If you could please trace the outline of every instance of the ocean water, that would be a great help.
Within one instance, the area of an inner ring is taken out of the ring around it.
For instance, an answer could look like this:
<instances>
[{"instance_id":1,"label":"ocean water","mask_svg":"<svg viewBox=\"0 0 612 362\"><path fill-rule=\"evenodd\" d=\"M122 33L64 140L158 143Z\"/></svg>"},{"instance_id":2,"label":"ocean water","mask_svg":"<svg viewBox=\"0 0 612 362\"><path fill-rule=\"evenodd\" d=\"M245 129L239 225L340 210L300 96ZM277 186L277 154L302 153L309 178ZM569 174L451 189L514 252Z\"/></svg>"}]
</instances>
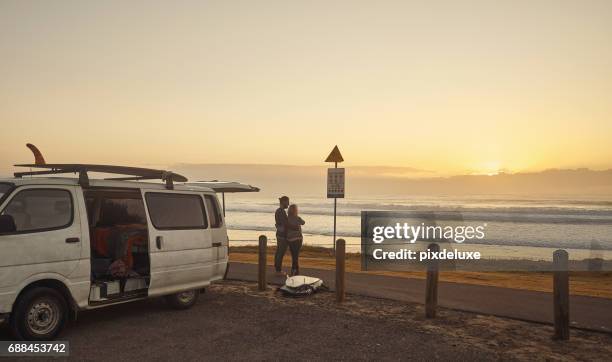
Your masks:
<instances>
[{"instance_id":1,"label":"ocean water","mask_svg":"<svg viewBox=\"0 0 612 362\"><path fill-rule=\"evenodd\" d=\"M347 238L350 250L359 250L361 211L366 211L427 212L434 213L438 225L474 225L487 224L486 239L474 240L469 243L503 247L509 250L519 250L523 248L558 248L583 250L590 255L599 250L608 255L612 250L612 199L585 197L549 197L483 196L462 197L424 196L407 197L400 199L385 196L374 198L360 198L338 199L337 237ZM271 240L274 236L274 212L277 206L277 198L246 194L227 196L226 219L233 245L254 242L259 234L266 234ZM331 247L333 228L333 199L293 196L291 201L299 206L300 215L306 222L303 228L305 243Z\"/></svg>"}]
</instances>

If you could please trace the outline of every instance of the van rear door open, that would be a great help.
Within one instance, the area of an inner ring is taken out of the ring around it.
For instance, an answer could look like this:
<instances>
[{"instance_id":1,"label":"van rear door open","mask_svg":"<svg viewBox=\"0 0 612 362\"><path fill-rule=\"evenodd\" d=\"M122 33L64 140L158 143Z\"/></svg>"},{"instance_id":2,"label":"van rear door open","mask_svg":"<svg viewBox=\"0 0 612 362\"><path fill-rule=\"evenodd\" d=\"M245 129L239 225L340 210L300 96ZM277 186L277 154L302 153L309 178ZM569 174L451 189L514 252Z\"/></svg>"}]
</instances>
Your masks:
<instances>
[{"instance_id":1,"label":"van rear door open","mask_svg":"<svg viewBox=\"0 0 612 362\"><path fill-rule=\"evenodd\" d=\"M211 278L213 262L211 233L205 210L204 201L200 193L192 192L152 192L143 192L147 211L150 247L151 281L149 289L149 295L159 295L191 289L195 289L205 286Z\"/></svg>"},{"instance_id":2,"label":"van rear door open","mask_svg":"<svg viewBox=\"0 0 612 362\"><path fill-rule=\"evenodd\" d=\"M213 279L220 279L224 277L229 267L229 243L225 221L225 193L259 192L260 188L238 182L224 181L200 181L184 183L186 186L195 187L202 187L213 190L219 195L222 200L222 205L219 205L218 199L209 194L204 194L211 224L211 230L213 241L213 257L216 261L216 265L213 269ZM216 226L214 224L215 217L211 213L218 210L220 215L216 219L221 222Z\"/></svg>"}]
</instances>

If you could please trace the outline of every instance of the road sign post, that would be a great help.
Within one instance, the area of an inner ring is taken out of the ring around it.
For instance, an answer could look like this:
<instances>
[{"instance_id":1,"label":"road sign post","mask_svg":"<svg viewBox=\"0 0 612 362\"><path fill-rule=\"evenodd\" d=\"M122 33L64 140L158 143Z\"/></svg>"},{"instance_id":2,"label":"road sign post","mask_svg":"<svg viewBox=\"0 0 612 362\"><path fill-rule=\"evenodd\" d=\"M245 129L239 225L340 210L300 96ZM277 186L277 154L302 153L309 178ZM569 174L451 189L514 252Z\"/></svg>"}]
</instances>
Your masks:
<instances>
[{"instance_id":1,"label":"road sign post","mask_svg":"<svg viewBox=\"0 0 612 362\"><path fill-rule=\"evenodd\" d=\"M339 150L337 144L325 160L325 162L333 162L335 166L328 169L327 180L327 197L334 199L333 231L333 238L332 243L334 252L335 254L336 242L336 226L337 204L337 198L344 198L345 186L345 168L338 168L338 163L344 161L344 160Z\"/></svg>"}]
</instances>

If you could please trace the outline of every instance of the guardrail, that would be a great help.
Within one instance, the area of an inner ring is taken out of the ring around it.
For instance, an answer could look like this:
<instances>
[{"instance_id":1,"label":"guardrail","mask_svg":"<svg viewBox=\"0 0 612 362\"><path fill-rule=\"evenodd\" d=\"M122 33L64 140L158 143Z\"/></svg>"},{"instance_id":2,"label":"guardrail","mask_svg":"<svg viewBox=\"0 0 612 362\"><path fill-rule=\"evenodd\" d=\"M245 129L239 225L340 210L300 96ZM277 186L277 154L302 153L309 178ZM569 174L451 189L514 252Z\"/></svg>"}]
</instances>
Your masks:
<instances>
[{"instance_id":1,"label":"guardrail","mask_svg":"<svg viewBox=\"0 0 612 362\"><path fill-rule=\"evenodd\" d=\"M258 287L260 291L265 291L267 287L266 269L267 259L267 238L264 234L259 237L258 265Z\"/></svg>"},{"instance_id":2,"label":"guardrail","mask_svg":"<svg viewBox=\"0 0 612 362\"><path fill-rule=\"evenodd\" d=\"M346 266L345 262L346 260L346 256L345 239L338 239L336 242L335 254L336 260L336 273L335 277L336 283L335 290L336 298L336 302L341 303L345 302L345 283L346 279L345 270Z\"/></svg>"},{"instance_id":3,"label":"guardrail","mask_svg":"<svg viewBox=\"0 0 612 362\"><path fill-rule=\"evenodd\" d=\"M558 340L569 340L569 327L570 323L569 312L569 279L568 262L569 256L566 250L555 250L553 254L554 275L553 273L553 297L554 319L554 327L555 333L553 337Z\"/></svg>"},{"instance_id":4,"label":"guardrail","mask_svg":"<svg viewBox=\"0 0 612 362\"><path fill-rule=\"evenodd\" d=\"M569 297L569 280L568 261L569 257L567 251L560 249L553 252L553 263L554 267L553 280L554 340L569 340L570 336ZM425 318L436 318L438 305L439 265L437 259L433 259L428 262L426 274L425 307ZM346 299L346 243L344 239L338 239L335 243L336 248L335 259L335 298L337 303L343 303ZM258 262L258 287L260 291L265 291L267 287L266 271L267 265L267 238L264 234L259 239ZM439 251L439 244L433 243L427 247L433 251Z\"/></svg>"}]
</instances>

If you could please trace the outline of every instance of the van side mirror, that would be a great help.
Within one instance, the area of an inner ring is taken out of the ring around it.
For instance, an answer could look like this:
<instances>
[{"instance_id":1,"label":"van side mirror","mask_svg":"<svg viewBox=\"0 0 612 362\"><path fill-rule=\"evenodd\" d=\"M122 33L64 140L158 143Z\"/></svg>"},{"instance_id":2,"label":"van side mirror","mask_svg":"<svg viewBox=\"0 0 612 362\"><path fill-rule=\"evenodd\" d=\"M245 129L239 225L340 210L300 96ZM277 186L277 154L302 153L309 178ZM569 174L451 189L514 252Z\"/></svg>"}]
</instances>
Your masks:
<instances>
[{"instance_id":1,"label":"van side mirror","mask_svg":"<svg viewBox=\"0 0 612 362\"><path fill-rule=\"evenodd\" d=\"M16 232L17 230L16 225L14 219L12 215L8 215L4 214L6 215L0 215L0 233L9 233Z\"/></svg>"}]
</instances>

